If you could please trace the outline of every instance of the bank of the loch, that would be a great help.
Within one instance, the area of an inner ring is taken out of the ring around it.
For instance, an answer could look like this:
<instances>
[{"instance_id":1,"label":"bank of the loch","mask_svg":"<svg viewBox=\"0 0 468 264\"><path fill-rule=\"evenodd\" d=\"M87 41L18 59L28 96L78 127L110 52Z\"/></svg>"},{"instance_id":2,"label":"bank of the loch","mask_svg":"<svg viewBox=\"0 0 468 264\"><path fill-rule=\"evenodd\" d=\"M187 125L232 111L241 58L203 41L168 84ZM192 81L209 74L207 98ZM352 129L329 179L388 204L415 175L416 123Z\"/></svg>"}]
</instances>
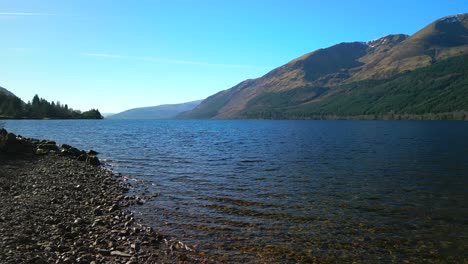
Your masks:
<instances>
[{"instance_id":1,"label":"bank of the loch","mask_svg":"<svg viewBox=\"0 0 468 264\"><path fill-rule=\"evenodd\" d=\"M126 196L127 186L109 171L101 167L94 151L85 152L66 145L59 147L53 142L22 138L0 129L0 263L7 263L204 263L191 248L178 241L168 239L154 230L138 222L126 207L135 203L135 197Z\"/></svg>"}]
</instances>

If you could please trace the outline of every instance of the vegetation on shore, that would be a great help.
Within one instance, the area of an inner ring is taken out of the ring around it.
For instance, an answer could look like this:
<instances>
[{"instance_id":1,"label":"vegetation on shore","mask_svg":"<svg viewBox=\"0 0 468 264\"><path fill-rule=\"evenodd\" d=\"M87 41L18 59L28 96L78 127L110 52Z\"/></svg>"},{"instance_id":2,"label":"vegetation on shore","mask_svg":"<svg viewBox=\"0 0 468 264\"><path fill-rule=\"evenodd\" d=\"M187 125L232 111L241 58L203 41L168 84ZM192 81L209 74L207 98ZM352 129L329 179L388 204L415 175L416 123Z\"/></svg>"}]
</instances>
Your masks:
<instances>
[{"instance_id":1,"label":"vegetation on shore","mask_svg":"<svg viewBox=\"0 0 468 264\"><path fill-rule=\"evenodd\" d=\"M25 103L22 100L15 96L0 92L0 119L101 119L103 118L99 110L93 109L83 112L69 108L67 104L62 104L59 102L49 102L35 94L31 102Z\"/></svg>"}]
</instances>

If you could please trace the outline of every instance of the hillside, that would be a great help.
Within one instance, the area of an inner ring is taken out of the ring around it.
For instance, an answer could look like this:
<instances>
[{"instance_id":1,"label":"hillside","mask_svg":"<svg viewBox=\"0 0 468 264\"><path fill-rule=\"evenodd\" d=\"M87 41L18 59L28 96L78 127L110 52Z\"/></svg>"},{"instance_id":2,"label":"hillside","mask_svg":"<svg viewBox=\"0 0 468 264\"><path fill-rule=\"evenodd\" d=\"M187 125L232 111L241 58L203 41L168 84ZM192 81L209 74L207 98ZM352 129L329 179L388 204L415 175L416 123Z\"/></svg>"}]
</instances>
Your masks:
<instances>
[{"instance_id":1,"label":"hillside","mask_svg":"<svg viewBox=\"0 0 468 264\"><path fill-rule=\"evenodd\" d=\"M8 96L15 96L13 93L2 87L0 87L0 94L2 94Z\"/></svg>"},{"instance_id":2,"label":"hillside","mask_svg":"<svg viewBox=\"0 0 468 264\"><path fill-rule=\"evenodd\" d=\"M202 100L199 100L190 102L178 104L169 104L150 107L146 107L136 108L128 110L109 116L108 119L170 119L175 117L182 112L189 111L193 109L200 104Z\"/></svg>"},{"instance_id":3,"label":"hillside","mask_svg":"<svg viewBox=\"0 0 468 264\"><path fill-rule=\"evenodd\" d=\"M468 14L461 14L442 18L425 27L411 36L400 34L386 36L372 41L364 42L341 43L325 49L320 49L297 58L257 79L247 80L229 89L209 97L193 110L187 113L181 114L179 118L209 119L268 118L259 112L269 113L291 109L301 109L306 103L310 109L320 109L310 106L326 100L343 100L347 94L341 91L348 85L355 85L361 87L367 80L370 87L391 80L396 84L404 79L394 79L395 77L423 67L427 67L450 58L468 54ZM338 113L329 108L327 114L349 116L358 114L343 107ZM281 94L282 105L278 106L267 100L273 94ZM400 99L407 103L421 103L414 99L406 97L403 90L398 90L402 93ZM297 118L301 116L287 113L283 114L281 118ZM425 109L430 112L440 111L436 109ZM394 111L400 111L396 104ZM451 101L444 102L450 106ZM467 63L462 61L456 61L462 64ZM425 83L429 80L419 80ZM381 111L387 108L382 107ZM386 114L381 112L377 114Z\"/></svg>"},{"instance_id":4,"label":"hillside","mask_svg":"<svg viewBox=\"0 0 468 264\"><path fill-rule=\"evenodd\" d=\"M266 93L250 101L246 109L238 117L243 118L268 119L321 119L348 118L355 117L371 119L447 119L468 120L468 54L436 62L434 65L423 67L413 71L396 75L388 79L358 81L353 83L343 85L330 89L317 87L296 89L290 91ZM309 98L311 94L317 94L313 99L303 101L302 98Z\"/></svg>"}]
</instances>

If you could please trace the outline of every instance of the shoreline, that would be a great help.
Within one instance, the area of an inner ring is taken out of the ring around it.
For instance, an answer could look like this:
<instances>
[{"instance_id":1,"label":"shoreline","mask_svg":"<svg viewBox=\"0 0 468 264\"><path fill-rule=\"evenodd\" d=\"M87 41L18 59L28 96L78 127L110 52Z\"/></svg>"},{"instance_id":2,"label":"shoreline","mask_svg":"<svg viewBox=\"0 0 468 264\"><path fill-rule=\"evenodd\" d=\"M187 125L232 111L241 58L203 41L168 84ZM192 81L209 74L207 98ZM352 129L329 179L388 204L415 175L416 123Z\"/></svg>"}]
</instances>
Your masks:
<instances>
[{"instance_id":1,"label":"shoreline","mask_svg":"<svg viewBox=\"0 0 468 264\"><path fill-rule=\"evenodd\" d=\"M0 136L0 235L0 258L3 263L176 263L208 263L199 257L193 249L179 241L172 240L143 223L138 222L131 211L125 208L143 203L138 197L125 195L129 189L123 178L119 178L109 170L102 167L95 151L84 152L67 145L58 146L52 141L29 139L14 135L1 129Z\"/></svg>"}]
</instances>

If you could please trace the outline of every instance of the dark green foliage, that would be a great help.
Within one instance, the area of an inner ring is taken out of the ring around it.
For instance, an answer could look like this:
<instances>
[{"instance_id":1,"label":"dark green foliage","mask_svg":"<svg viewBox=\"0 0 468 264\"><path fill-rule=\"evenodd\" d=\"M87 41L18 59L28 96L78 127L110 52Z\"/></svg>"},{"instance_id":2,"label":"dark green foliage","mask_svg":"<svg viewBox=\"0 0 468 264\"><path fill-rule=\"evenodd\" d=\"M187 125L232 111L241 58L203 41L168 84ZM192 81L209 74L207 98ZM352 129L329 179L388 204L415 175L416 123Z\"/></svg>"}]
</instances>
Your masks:
<instances>
[{"instance_id":1,"label":"dark green foliage","mask_svg":"<svg viewBox=\"0 0 468 264\"><path fill-rule=\"evenodd\" d=\"M7 95L3 93L0 93L0 118L23 119L101 119L103 118L98 110L93 109L82 113L80 111L74 110L65 105L60 104L60 102L51 102L51 103L37 95L34 96L31 102L25 103L21 101L18 97Z\"/></svg>"},{"instance_id":2,"label":"dark green foliage","mask_svg":"<svg viewBox=\"0 0 468 264\"><path fill-rule=\"evenodd\" d=\"M324 91L319 88L320 94L303 103L291 100L295 96L309 93L312 88L304 88L283 92L265 94L251 101L247 110L243 112L245 118L334 118L370 117L382 119L416 119L420 118L429 119L467 119L466 112L468 112L468 56L464 55L438 62L433 65L395 76L389 79L381 80L370 80L357 82L328 89Z\"/></svg>"},{"instance_id":3,"label":"dark green foliage","mask_svg":"<svg viewBox=\"0 0 468 264\"><path fill-rule=\"evenodd\" d=\"M296 105L307 102L321 96L321 95L329 90L328 88L320 87L304 87L306 88L295 89L284 92L276 93L270 93L262 94L250 100L247 106L250 110L258 110L276 108L280 108L287 107L292 105Z\"/></svg>"},{"instance_id":4,"label":"dark green foliage","mask_svg":"<svg viewBox=\"0 0 468 264\"><path fill-rule=\"evenodd\" d=\"M0 119L3 118L9 117L10 118L19 118L24 115L24 104L19 98L15 96L11 96L0 92Z\"/></svg>"},{"instance_id":5,"label":"dark green foliage","mask_svg":"<svg viewBox=\"0 0 468 264\"><path fill-rule=\"evenodd\" d=\"M81 115L83 119L101 119L103 118L99 111L100 110L95 109L91 109L91 110L83 112Z\"/></svg>"}]
</instances>

